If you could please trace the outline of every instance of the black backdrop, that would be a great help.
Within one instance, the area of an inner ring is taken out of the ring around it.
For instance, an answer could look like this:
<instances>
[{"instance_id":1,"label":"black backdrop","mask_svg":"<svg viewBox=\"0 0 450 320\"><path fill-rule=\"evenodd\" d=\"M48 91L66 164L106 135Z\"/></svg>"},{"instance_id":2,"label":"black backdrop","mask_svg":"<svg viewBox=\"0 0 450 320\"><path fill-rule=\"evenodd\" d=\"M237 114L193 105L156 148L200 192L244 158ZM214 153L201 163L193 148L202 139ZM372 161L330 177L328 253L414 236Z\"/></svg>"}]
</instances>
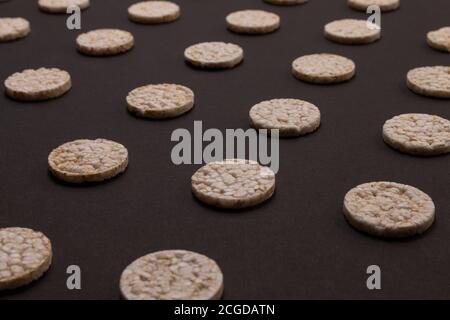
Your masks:
<instances>
[{"instance_id":1,"label":"black backdrop","mask_svg":"<svg viewBox=\"0 0 450 320\"><path fill-rule=\"evenodd\" d=\"M83 30L106 27L116 27L131 31L136 39L136 47L127 54L109 58L93 58L80 55L75 51L75 39L78 33L65 28L65 16L40 13L34 0L13 0L0 4L0 16L23 16L32 22L32 34L23 40L0 45L0 80L24 68L59 67L71 72L74 88L62 98L42 103L19 103L0 96L0 226L30 227L45 232L54 244L54 263L46 276L32 286L0 294L1 299L26 299L58 298L67 299L119 299L118 280L123 268L137 257L160 249L181 248L201 252L217 260L225 275L225 299L386 298L450 298L450 249L449 157L421 158L403 155L385 146L381 138L381 127L385 120L400 113L423 112L450 118L450 101L425 98L409 92L405 85L405 76L408 70L416 66L449 64L449 55L432 50L425 43L426 32L449 24L449 0L404 0L401 10L383 15L383 39L375 44L364 46L347 46L331 43L322 36L323 25L331 20L348 17L364 17L363 13L350 10L343 1L315 0L299 7L275 7L256 0L176 0L182 6L182 19L172 24L148 27L127 21L126 10L133 1L94 0L82 16ZM192 130L194 120L202 120L205 128L248 128L248 109L258 101L280 97L300 98L313 102L322 110L323 122L318 132L304 138L281 140L280 171L277 177L277 193L271 201L255 209L232 213L215 210L198 203L190 193L190 177L199 166L174 166L170 160L172 130L183 127ZM369 237L354 230L344 220L341 209L344 194L355 185L374 180L389 180L414 185L431 195L437 205L437 222L425 236L403 241L385 241ZM57 182L47 173L47 155L56 146L72 139L97 137L113 139L126 145L130 153L130 166L125 174L107 183L94 186L69 186ZM196 92L196 108L186 116L169 121L150 121L138 119L127 113L124 99L128 91L140 85L161 82L182 83ZM348 83L332 86L314 86L297 81L290 73L290 64L299 55L328 51L347 56L357 63L357 77ZM192 69L183 62L183 51L189 45L203 41L230 41L242 45L246 54L245 62L236 69L220 72L208 72ZM232 34L225 29L224 16L231 11L249 8L267 9L282 15L282 29L272 35L252 37ZM67 291L65 268L71 264L78 264L83 270L81 291ZM366 267L377 263L382 269L382 290L375 292L366 290Z\"/></svg>"}]
</instances>

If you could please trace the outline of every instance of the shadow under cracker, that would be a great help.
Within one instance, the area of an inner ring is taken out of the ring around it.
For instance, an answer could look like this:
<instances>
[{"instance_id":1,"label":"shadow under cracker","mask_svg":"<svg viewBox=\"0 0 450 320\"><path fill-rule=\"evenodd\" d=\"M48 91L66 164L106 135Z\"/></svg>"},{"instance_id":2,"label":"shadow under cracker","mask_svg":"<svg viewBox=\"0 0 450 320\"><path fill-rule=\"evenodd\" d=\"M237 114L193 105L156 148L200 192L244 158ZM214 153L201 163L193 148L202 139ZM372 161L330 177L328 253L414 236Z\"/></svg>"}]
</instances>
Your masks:
<instances>
[{"instance_id":1,"label":"shadow under cracker","mask_svg":"<svg viewBox=\"0 0 450 320\"><path fill-rule=\"evenodd\" d=\"M113 177L102 181L94 182L71 183L63 180L59 179L52 174L50 170L48 170L47 175L49 179L50 180L54 183L60 186L72 188L77 189L81 189L98 187L99 186L113 183L127 171L128 171L128 167L126 170L121 173L120 173Z\"/></svg>"},{"instance_id":2,"label":"shadow under cracker","mask_svg":"<svg viewBox=\"0 0 450 320\"><path fill-rule=\"evenodd\" d=\"M205 203L200 200L196 197L195 196L191 190L191 196L194 200L197 203L202 207L211 211L222 214L226 215L229 214L229 215L236 214L247 214L254 213L264 206L268 205L269 203L273 201L273 199L276 195L276 188L273 194L270 198L259 204L251 207L243 208L229 209L216 207Z\"/></svg>"}]
</instances>

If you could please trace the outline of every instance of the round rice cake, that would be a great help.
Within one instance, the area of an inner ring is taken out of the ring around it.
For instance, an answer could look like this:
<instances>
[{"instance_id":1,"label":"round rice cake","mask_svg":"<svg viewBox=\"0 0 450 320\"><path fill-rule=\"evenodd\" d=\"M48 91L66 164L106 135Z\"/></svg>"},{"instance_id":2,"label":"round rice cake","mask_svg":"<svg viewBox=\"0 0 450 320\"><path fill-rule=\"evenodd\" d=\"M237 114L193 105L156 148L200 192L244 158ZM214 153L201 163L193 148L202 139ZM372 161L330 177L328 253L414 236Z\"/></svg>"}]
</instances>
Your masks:
<instances>
[{"instance_id":1,"label":"round rice cake","mask_svg":"<svg viewBox=\"0 0 450 320\"><path fill-rule=\"evenodd\" d=\"M52 260L52 248L50 240L42 233L30 229L13 227L15 228L0 228L0 290L13 289L26 285L40 278L50 267Z\"/></svg>"},{"instance_id":2,"label":"round rice cake","mask_svg":"<svg viewBox=\"0 0 450 320\"><path fill-rule=\"evenodd\" d=\"M167 250L149 254L136 260L127 267L123 272L120 279L120 288L122 296L128 300L218 300L222 297L224 285L223 284L223 275L219 267L215 261L201 254L183 250Z\"/></svg>"},{"instance_id":3,"label":"round rice cake","mask_svg":"<svg viewBox=\"0 0 450 320\"><path fill-rule=\"evenodd\" d=\"M292 71L295 77L300 80L312 83L325 84L337 83L347 81L354 77L356 68L355 63L351 60L342 56L331 54L327 54L313 54L300 57L295 60L292 65Z\"/></svg>"},{"instance_id":4,"label":"round rice cake","mask_svg":"<svg viewBox=\"0 0 450 320\"><path fill-rule=\"evenodd\" d=\"M395 238L408 237L423 233L432 225L435 219L435 207L431 198L425 193L414 187L402 184L390 182L373 182L360 185L349 191L345 196L343 209L345 216L350 224L358 230L375 236L389 238Z\"/></svg>"},{"instance_id":5,"label":"round rice cake","mask_svg":"<svg viewBox=\"0 0 450 320\"><path fill-rule=\"evenodd\" d=\"M67 9L70 7L76 6L80 8L82 10L88 8L90 4L90 0L39 0L38 3L40 10L49 13L67 13Z\"/></svg>"},{"instance_id":6,"label":"round rice cake","mask_svg":"<svg viewBox=\"0 0 450 320\"><path fill-rule=\"evenodd\" d=\"M134 45L134 36L129 32L117 29L98 29L79 35L77 38L77 49L84 54L94 56L108 56L120 54L128 51L132 49Z\"/></svg>"},{"instance_id":7,"label":"round rice cake","mask_svg":"<svg viewBox=\"0 0 450 320\"><path fill-rule=\"evenodd\" d=\"M6 42L15 40L26 37L31 31L31 29L29 21L25 19L20 17L14 18L0 18L0 42Z\"/></svg>"},{"instance_id":8,"label":"round rice cake","mask_svg":"<svg viewBox=\"0 0 450 320\"><path fill-rule=\"evenodd\" d=\"M232 68L241 63L244 57L244 52L242 48L236 44L220 42L206 42L193 45L187 48L184 53L185 59L192 65L199 68L222 69Z\"/></svg>"},{"instance_id":9,"label":"round rice cake","mask_svg":"<svg viewBox=\"0 0 450 320\"><path fill-rule=\"evenodd\" d=\"M81 139L66 143L53 150L48 157L49 169L54 176L61 180L72 183L97 182L103 181L112 178L125 171L128 164L128 151L123 145L113 141L102 139L91 140L85 139Z\"/></svg>"},{"instance_id":10,"label":"round rice cake","mask_svg":"<svg viewBox=\"0 0 450 320\"><path fill-rule=\"evenodd\" d=\"M379 27L375 24L371 22L365 20L351 19L343 19L331 22L325 25L324 32L325 37L330 40L338 43L345 44L367 44L372 43L380 39L381 35L381 31ZM370 25L371 27L367 26Z\"/></svg>"},{"instance_id":11,"label":"round rice cake","mask_svg":"<svg viewBox=\"0 0 450 320\"><path fill-rule=\"evenodd\" d=\"M383 127L383 138L386 143L395 149L410 154L428 156L450 153L450 121L435 115L423 114L403 114L386 121Z\"/></svg>"},{"instance_id":12,"label":"round rice cake","mask_svg":"<svg viewBox=\"0 0 450 320\"><path fill-rule=\"evenodd\" d=\"M55 68L40 68L38 69L27 69L21 72L15 73L8 77L4 82L6 94L13 99L24 101L40 101L55 98L61 96L70 90L72 85L70 74L66 71Z\"/></svg>"},{"instance_id":13,"label":"round rice cake","mask_svg":"<svg viewBox=\"0 0 450 320\"><path fill-rule=\"evenodd\" d=\"M230 209L238 209L251 207L259 204L271 198L275 189L275 174L270 168L259 165L256 161L239 159L227 159L227 160L209 163L198 170L191 178L192 188L193 194L201 201L209 205L221 208Z\"/></svg>"},{"instance_id":14,"label":"round rice cake","mask_svg":"<svg viewBox=\"0 0 450 320\"><path fill-rule=\"evenodd\" d=\"M191 110L194 105L194 94L192 90L184 86L175 84L157 84L155 85L148 85L137 88L131 91L126 98L128 106L128 110L138 116L156 119L161 119L177 117Z\"/></svg>"},{"instance_id":15,"label":"round rice cake","mask_svg":"<svg viewBox=\"0 0 450 320\"><path fill-rule=\"evenodd\" d=\"M395 10L399 8L400 4L400 0L348 0L348 6L353 9L366 12L368 7L373 5L377 5L380 9L382 12L386 12Z\"/></svg>"},{"instance_id":16,"label":"round rice cake","mask_svg":"<svg viewBox=\"0 0 450 320\"><path fill-rule=\"evenodd\" d=\"M287 6L303 4L307 2L309 0L263 0L266 2L270 4L276 5Z\"/></svg>"},{"instance_id":17,"label":"round rice cake","mask_svg":"<svg viewBox=\"0 0 450 320\"><path fill-rule=\"evenodd\" d=\"M321 116L319 109L314 105L306 101L295 99L276 99L262 102L252 107L250 111L250 122L252 127L256 129L278 129L280 137L291 137L304 135L313 132L320 126Z\"/></svg>"},{"instance_id":18,"label":"round rice cake","mask_svg":"<svg viewBox=\"0 0 450 320\"><path fill-rule=\"evenodd\" d=\"M226 17L227 26L229 30L237 33L248 34L265 34L273 32L280 28L280 17L276 14L269 12L261 10L243 10L241 11L237 11L230 14Z\"/></svg>"},{"instance_id":19,"label":"round rice cake","mask_svg":"<svg viewBox=\"0 0 450 320\"><path fill-rule=\"evenodd\" d=\"M408 72L407 77L407 85L409 89L418 94L431 97L440 98L450 98L450 66L431 66L429 67L424 67L416 68Z\"/></svg>"},{"instance_id":20,"label":"round rice cake","mask_svg":"<svg viewBox=\"0 0 450 320\"><path fill-rule=\"evenodd\" d=\"M437 30L432 31L427 34L427 43L433 48L442 51L446 52L450 52L450 27L444 27Z\"/></svg>"},{"instance_id":21,"label":"round rice cake","mask_svg":"<svg viewBox=\"0 0 450 320\"><path fill-rule=\"evenodd\" d=\"M168 1L144 1L131 5L128 9L128 16L131 21L139 23L148 24L155 24L171 22L176 20L180 17L181 13L180 7L176 4L172 2Z\"/></svg>"}]
</instances>

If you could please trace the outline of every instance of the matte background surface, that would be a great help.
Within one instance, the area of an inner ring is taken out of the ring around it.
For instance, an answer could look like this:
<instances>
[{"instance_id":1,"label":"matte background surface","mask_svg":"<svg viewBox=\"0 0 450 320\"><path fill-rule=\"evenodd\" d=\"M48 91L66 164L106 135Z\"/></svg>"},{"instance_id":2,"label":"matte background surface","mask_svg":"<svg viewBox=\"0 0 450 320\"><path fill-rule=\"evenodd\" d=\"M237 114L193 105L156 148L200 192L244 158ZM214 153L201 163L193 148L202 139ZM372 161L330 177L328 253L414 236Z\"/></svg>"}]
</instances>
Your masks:
<instances>
[{"instance_id":1,"label":"matte background surface","mask_svg":"<svg viewBox=\"0 0 450 320\"><path fill-rule=\"evenodd\" d=\"M385 120L402 113L423 112L450 118L450 102L415 95L405 86L405 75L410 68L428 65L449 65L450 55L432 50L425 42L426 32L449 24L450 1L446 0L403 0L401 10L383 15L383 39L375 44L363 46L344 46L327 41L322 35L323 26L329 21L347 17L364 18L365 14L348 9L346 1L312 0L306 5L294 7L271 6L259 0L177 0L182 8L182 19L174 23L156 26L137 25L127 20L127 7L135 1L93 0L91 7L82 14L82 31L105 27L116 27L131 31L136 39L135 49L124 55L108 58L93 58L80 55L75 49L75 38L79 32L65 29L65 16L44 14L38 10L36 1L13 0L0 4L0 16L22 16L30 20L33 32L25 39L0 45L0 80L24 68L59 67L71 72L73 89L62 98L42 103L22 103L0 96L0 226L23 226L43 231L53 242L55 262L42 280L26 288L0 294L1 299L119 299L118 281L122 270L136 258L156 250L182 248L206 254L219 262L225 276L225 299L450 298L450 182L449 157L421 158L401 154L387 147L381 139L381 127ZM277 176L277 193L271 201L255 209L238 212L223 212L201 205L190 193L190 178L199 165L174 166L170 159L172 130L179 128L193 129L193 120L202 120L204 128L247 128L249 107L263 100L282 97L300 98L313 102L322 110L323 124L317 132L305 138L282 140L280 146L280 170ZM378 180L389 180L413 185L428 193L434 199L437 209L437 220L433 228L423 236L405 241L384 241L367 236L352 229L345 220L341 211L343 197L349 189L361 183ZM130 166L125 174L107 183L93 186L70 186L55 181L47 172L47 154L60 144L76 138L107 138L123 143L130 151ZM183 117L167 121L151 121L136 118L126 112L125 97L130 90L140 85L164 82L180 83L191 87L196 93L196 109ZM290 73L291 62L299 55L327 52L345 55L357 63L357 77L348 83L331 86L309 85L296 80ZM184 63L183 52L186 47L198 42L219 40L237 43L245 49L246 61L234 70L214 72L194 70ZM282 15L282 29L266 36L241 36L226 31L224 17L231 11L249 8L266 9ZM66 290L66 267L73 263L82 267L82 291ZM366 289L366 267L377 263L382 269L382 290L374 292Z\"/></svg>"}]
</instances>

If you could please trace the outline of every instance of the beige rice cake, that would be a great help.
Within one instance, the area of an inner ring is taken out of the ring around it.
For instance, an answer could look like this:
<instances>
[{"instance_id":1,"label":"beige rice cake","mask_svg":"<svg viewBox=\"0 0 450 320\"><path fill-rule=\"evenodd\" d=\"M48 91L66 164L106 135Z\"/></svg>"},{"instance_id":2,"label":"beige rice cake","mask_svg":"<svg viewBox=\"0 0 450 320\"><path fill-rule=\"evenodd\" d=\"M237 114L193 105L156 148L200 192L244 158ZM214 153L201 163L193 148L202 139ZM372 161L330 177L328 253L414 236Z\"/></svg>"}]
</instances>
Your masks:
<instances>
[{"instance_id":1,"label":"beige rice cake","mask_svg":"<svg viewBox=\"0 0 450 320\"><path fill-rule=\"evenodd\" d=\"M237 11L230 14L226 17L226 20L228 29L236 33L247 34L265 34L273 32L280 28L280 18L277 14L261 10L243 10L241 11Z\"/></svg>"},{"instance_id":2,"label":"beige rice cake","mask_svg":"<svg viewBox=\"0 0 450 320\"><path fill-rule=\"evenodd\" d=\"M400 238L413 236L425 232L433 223L435 219L435 207L433 201L427 194L416 188L411 186L392 182L372 182L360 185L349 191L345 196L343 210L347 221L356 229L374 236L389 238Z\"/></svg>"},{"instance_id":3,"label":"beige rice cake","mask_svg":"<svg viewBox=\"0 0 450 320\"><path fill-rule=\"evenodd\" d=\"M355 63L351 60L342 56L331 54L321 53L323 54L313 54L300 57L295 60L292 65L292 71L295 77L300 80L312 83L321 84L329 84L347 81L354 77L356 68Z\"/></svg>"},{"instance_id":4,"label":"beige rice cake","mask_svg":"<svg viewBox=\"0 0 450 320\"><path fill-rule=\"evenodd\" d=\"M181 13L180 7L176 4L172 2L168 1L143 1L131 5L128 9L128 16L130 20L137 23L150 24L168 23L176 20L180 17Z\"/></svg>"},{"instance_id":5,"label":"beige rice cake","mask_svg":"<svg viewBox=\"0 0 450 320\"><path fill-rule=\"evenodd\" d=\"M12 18L6 17L8 18L0 18L0 42L6 42L15 40L26 37L31 31L31 29L29 21L23 18L19 17Z\"/></svg>"},{"instance_id":6,"label":"beige rice cake","mask_svg":"<svg viewBox=\"0 0 450 320\"><path fill-rule=\"evenodd\" d=\"M39 0L38 3L40 10L49 13L67 13L67 9L70 7L75 6L79 7L82 10L88 8L90 4L90 0Z\"/></svg>"},{"instance_id":7,"label":"beige rice cake","mask_svg":"<svg viewBox=\"0 0 450 320\"><path fill-rule=\"evenodd\" d=\"M193 252L182 250L167 250L149 254L136 260L127 267L123 272L120 279L120 288L122 296L128 300L219 300L222 296L224 287L223 280L223 275L219 267L215 261L203 255Z\"/></svg>"},{"instance_id":8,"label":"beige rice cake","mask_svg":"<svg viewBox=\"0 0 450 320\"><path fill-rule=\"evenodd\" d=\"M191 178L192 190L197 199L209 205L221 208L230 209L237 209L246 208L258 205L272 197L275 190L275 174L270 168L259 165L256 161L239 159L227 159L227 160L209 163L198 170Z\"/></svg>"},{"instance_id":9,"label":"beige rice cake","mask_svg":"<svg viewBox=\"0 0 450 320\"><path fill-rule=\"evenodd\" d=\"M431 97L440 98L450 98L450 66L430 66L428 67L420 67L409 71L407 75L407 85L409 89L418 94Z\"/></svg>"},{"instance_id":10,"label":"beige rice cake","mask_svg":"<svg viewBox=\"0 0 450 320\"><path fill-rule=\"evenodd\" d=\"M50 240L42 233L30 229L13 227L15 228L0 228L0 290L13 289L26 285L40 278L50 267L52 260L52 248Z\"/></svg>"},{"instance_id":11,"label":"beige rice cake","mask_svg":"<svg viewBox=\"0 0 450 320\"><path fill-rule=\"evenodd\" d=\"M284 6L289 6L303 4L307 2L309 0L263 0L266 2L270 4Z\"/></svg>"},{"instance_id":12,"label":"beige rice cake","mask_svg":"<svg viewBox=\"0 0 450 320\"><path fill-rule=\"evenodd\" d=\"M120 54L128 51L132 49L134 45L134 36L129 32L117 29L98 29L79 35L76 39L78 51L86 55L97 56L108 56Z\"/></svg>"},{"instance_id":13,"label":"beige rice cake","mask_svg":"<svg viewBox=\"0 0 450 320\"><path fill-rule=\"evenodd\" d=\"M21 72L15 73L8 77L4 82L6 94L13 99L24 101L40 101L55 98L61 96L70 90L72 85L70 74L66 71L55 68L40 68L38 69L27 69Z\"/></svg>"},{"instance_id":14,"label":"beige rice cake","mask_svg":"<svg viewBox=\"0 0 450 320\"><path fill-rule=\"evenodd\" d=\"M361 11L366 12L368 7L374 5L375 5L379 6L381 11L384 12L392 11L398 9L400 6L400 0L348 0L348 6L353 9Z\"/></svg>"},{"instance_id":15,"label":"beige rice cake","mask_svg":"<svg viewBox=\"0 0 450 320\"><path fill-rule=\"evenodd\" d=\"M384 123L383 130L383 138L386 143L395 149L409 154L426 156L430 156L450 153L450 121L435 115L409 113L396 116Z\"/></svg>"},{"instance_id":16,"label":"beige rice cake","mask_svg":"<svg viewBox=\"0 0 450 320\"><path fill-rule=\"evenodd\" d=\"M232 68L241 63L244 57L244 52L242 48L236 44L220 42L206 42L202 43L196 44L187 48L184 53L185 59L192 65L199 68L218 69L225 69Z\"/></svg>"},{"instance_id":17,"label":"beige rice cake","mask_svg":"<svg viewBox=\"0 0 450 320\"><path fill-rule=\"evenodd\" d=\"M450 52L450 27L446 26L448 27L444 27L437 30L431 31L427 34L427 43L433 48L442 51L446 52Z\"/></svg>"},{"instance_id":18,"label":"beige rice cake","mask_svg":"<svg viewBox=\"0 0 450 320\"><path fill-rule=\"evenodd\" d=\"M66 143L53 150L50 154L48 158L49 169L54 176L61 180L71 183L98 182L112 178L125 171L128 165L128 151L123 145L116 142L104 139L89 140L87 139L81 139Z\"/></svg>"},{"instance_id":19,"label":"beige rice cake","mask_svg":"<svg viewBox=\"0 0 450 320\"><path fill-rule=\"evenodd\" d=\"M331 22L325 25L324 32L325 38L334 42L342 44L367 44L372 43L380 39L381 35L381 30L376 24L369 22L365 20L351 19L343 19Z\"/></svg>"},{"instance_id":20,"label":"beige rice cake","mask_svg":"<svg viewBox=\"0 0 450 320\"><path fill-rule=\"evenodd\" d=\"M137 88L131 91L126 98L128 106L128 110L138 116L155 119L161 119L177 117L191 110L194 105L194 94L192 90L184 86L175 84L157 84L155 85L148 85Z\"/></svg>"},{"instance_id":21,"label":"beige rice cake","mask_svg":"<svg viewBox=\"0 0 450 320\"><path fill-rule=\"evenodd\" d=\"M264 101L252 107L249 113L251 126L256 129L278 129L280 137L294 137L304 135L313 132L320 126L321 116L319 109L316 106L309 102L297 99L273 99L275 100Z\"/></svg>"}]
</instances>

